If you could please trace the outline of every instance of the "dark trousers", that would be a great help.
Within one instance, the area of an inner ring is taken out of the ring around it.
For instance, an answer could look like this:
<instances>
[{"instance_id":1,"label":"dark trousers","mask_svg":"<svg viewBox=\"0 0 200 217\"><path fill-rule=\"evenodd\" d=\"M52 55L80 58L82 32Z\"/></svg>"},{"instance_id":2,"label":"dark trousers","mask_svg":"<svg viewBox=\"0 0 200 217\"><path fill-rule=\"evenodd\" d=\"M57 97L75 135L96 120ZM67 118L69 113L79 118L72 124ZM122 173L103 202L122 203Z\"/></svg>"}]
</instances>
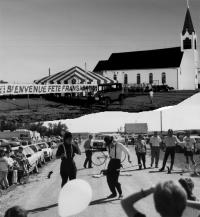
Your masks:
<instances>
[{"instance_id":1,"label":"dark trousers","mask_svg":"<svg viewBox=\"0 0 200 217\"><path fill-rule=\"evenodd\" d=\"M121 185L118 180L119 178L121 163L122 162L118 159L111 159L108 165L107 172L107 181L109 188L112 193L112 194L116 195L116 189L121 196L122 193Z\"/></svg>"},{"instance_id":2,"label":"dark trousers","mask_svg":"<svg viewBox=\"0 0 200 217\"><path fill-rule=\"evenodd\" d=\"M160 147L152 146L151 149L151 166L153 166L154 162L155 159L155 164L156 168L158 165L160 153Z\"/></svg>"},{"instance_id":3,"label":"dark trousers","mask_svg":"<svg viewBox=\"0 0 200 217\"><path fill-rule=\"evenodd\" d=\"M170 154L171 158L171 161L170 170L174 169L173 168L175 156L175 147L167 147L165 153L163 163L162 169L165 169L166 163L169 156Z\"/></svg>"},{"instance_id":4,"label":"dark trousers","mask_svg":"<svg viewBox=\"0 0 200 217\"><path fill-rule=\"evenodd\" d=\"M10 186L14 183L12 183L13 175L13 171L11 169L8 173L7 179L8 179L9 186Z\"/></svg>"},{"instance_id":5,"label":"dark trousers","mask_svg":"<svg viewBox=\"0 0 200 217\"><path fill-rule=\"evenodd\" d=\"M71 180L76 179L77 169L74 161L72 162L67 163L69 164L65 163L66 164L62 163L61 164L60 174L62 179L61 187L62 187L66 184L68 180Z\"/></svg>"},{"instance_id":6,"label":"dark trousers","mask_svg":"<svg viewBox=\"0 0 200 217\"><path fill-rule=\"evenodd\" d=\"M84 167L87 167L87 163L89 168L93 167L92 166L92 151L88 150L86 152L85 150L86 158L84 163Z\"/></svg>"},{"instance_id":7,"label":"dark trousers","mask_svg":"<svg viewBox=\"0 0 200 217\"><path fill-rule=\"evenodd\" d=\"M143 167L146 168L146 153L136 153L138 161L139 169L142 169L142 165L143 163Z\"/></svg>"},{"instance_id":8,"label":"dark trousers","mask_svg":"<svg viewBox=\"0 0 200 217\"><path fill-rule=\"evenodd\" d=\"M193 156L193 152L191 151L185 151L186 163L189 164L189 157L193 165L195 164L195 162Z\"/></svg>"}]
</instances>

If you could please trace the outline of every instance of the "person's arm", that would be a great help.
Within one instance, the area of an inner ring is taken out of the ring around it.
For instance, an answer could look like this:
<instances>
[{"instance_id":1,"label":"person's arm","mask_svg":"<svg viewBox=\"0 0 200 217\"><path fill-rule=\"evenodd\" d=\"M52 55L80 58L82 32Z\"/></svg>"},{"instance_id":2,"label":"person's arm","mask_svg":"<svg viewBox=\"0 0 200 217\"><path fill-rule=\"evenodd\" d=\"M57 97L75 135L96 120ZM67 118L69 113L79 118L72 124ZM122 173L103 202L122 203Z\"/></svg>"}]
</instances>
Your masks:
<instances>
[{"instance_id":1,"label":"person's arm","mask_svg":"<svg viewBox=\"0 0 200 217\"><path fill-rule=\"evenodd\" d=\"M134 205L135 203L140 200L146 197L152 193L154 192L154 187L152 187L145 190L142 190L131 195L127 197L122 200L121 199L121 204L125 212L128 217L133 217L138 213L140 212L134 207Z\"/></svg>"},{"instance_id":2,"label":"person's arm","mask_svg":"<svg viewBox=\"0 0 200 217\"><path fill-rule=\"evenodd\" d=\"M64 157L64 151L62 146L61 144L58 148L58 149L56 153L56 158L59 159L63 157Z\"/></svg>"},{"instance_id":3,"label":"person's arm","mask_svg":"<svg viewBox=\"0 0 200 217\"><path fill-rule=\"evenodd\" d=\"M190 207L191 208L200 210L200 202L199 201L195 201L187 200L187 207Z\"/></svg>"},{"instance_id":4,"label":"person's arm","mask_svg":"<svg viewBox=\"0 0 200 217\"><path fill-rule=\"evenodd\" d=\"M128 155L128 161L131 162L131 158L130 151L129 152L128 148L126 148L123 144L119 143L118 144L120 148L121 148L124 153Z\"/></svg>"}]
</instances>

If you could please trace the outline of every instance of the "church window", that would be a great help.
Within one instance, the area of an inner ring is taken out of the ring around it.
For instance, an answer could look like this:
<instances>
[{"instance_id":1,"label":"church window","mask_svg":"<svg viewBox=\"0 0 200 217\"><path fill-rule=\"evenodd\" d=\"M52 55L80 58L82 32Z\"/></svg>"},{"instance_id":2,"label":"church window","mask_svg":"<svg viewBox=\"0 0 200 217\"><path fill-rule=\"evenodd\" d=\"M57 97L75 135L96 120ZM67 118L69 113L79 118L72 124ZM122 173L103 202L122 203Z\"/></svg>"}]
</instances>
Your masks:
<instances>
[{"instance_id":1,"label":"church window","mask_svg":"<svg viewBox=\"0 0 200 217\"><path fill-rule=\"evenodd\" d=\"M65 79L64 84L68 84L68 81L66 80Z\"/></svg>"},{"instance_id":2,"label":"church window","mask_svg":"<svg viewBox=\"0 0 200 217\"><path fill-rule=\"evenodd\" d=\"M149 84L153 84L153 73L149 73Z\"/></svg>"},{"instance_id":3,"label":"church window","mask_svg":"<svg viewBox=\"0 0 200 217\"><path fill-rule=\"evenodd\" d=\"M195 49L197 49L197 42L195 38Z\"/></svg>"},{"instance_id":4,"label":"church window","mask_svg":"<svg viewBox=\"0 0 200 217\"><path fill-rule=\"evenodd\" d=\"M162 83L163 85L166 84L166 73L164 71L162 74Z\"/></svg>"},{"instance_id":5,"label":"church window","mask_svg":"<svg viewBox=\"0 0 200 217\"><path fill-rule=\"evenodd\" d=\"M124 84L128 84L128 75L126 74L124 74Z\"/></svg>"},{"instance_id":6,"label":"church window","mask_svg":"<svg viewBox=\"0 0 200 217\"><path fill-rule=\"evenodd\" d=\"M192 44L191 39L187 38L183 41L183 45L184 49L191 49L192 48Z\"/></svg>"},{"instance_id":7,"label":"church window","mask_svg":"<svg viewBox=\"0 0 200 217\"><path fill-rule=\"evenodd\" d=\"M137 84L140 84L141 82L141 78L140 74L137 74Z\"/></svg>"},{"instance_id":8,"label":"church window","mask_svg":"<svg viewBox=\"0 0 200 217\"><path fill-rule=\"evenodd\" d=\"M118 75L114 74L113 78L116 82L117 80L117 76Z\"/></svg>"}]
</instances>

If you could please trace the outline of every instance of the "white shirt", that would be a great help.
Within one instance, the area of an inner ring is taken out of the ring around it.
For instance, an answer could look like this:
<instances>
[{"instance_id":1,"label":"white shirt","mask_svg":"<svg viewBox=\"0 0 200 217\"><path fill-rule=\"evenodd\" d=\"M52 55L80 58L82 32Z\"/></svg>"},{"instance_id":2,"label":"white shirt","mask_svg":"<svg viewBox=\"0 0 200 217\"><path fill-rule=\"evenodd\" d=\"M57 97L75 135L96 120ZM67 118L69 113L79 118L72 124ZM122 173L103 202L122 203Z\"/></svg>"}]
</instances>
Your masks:
<instances>
[{"instance_id":1,"label":"white shirt","mask_svg":"<svg viewBox=\"0 0 200 217\"><path fill-rule=\"evenodd\" d=\"M183 142L184 140L184 145L187 151L192 151L194 148L194 146L196 143L194 139L189 137L184 137Z\"/></svg>"},{"instance_id":2,"label":"white shirt","mask_svg":"<svg viewBox=\"0 0 200 217\"><path fill-rule=\"evenodd\" d=\"M159 147L161 142L163 141L161 139L158 135L157 137L153 136L150 138L150 143L151 143L153 147Z\"/></svg>"},{"instance_id":3,"label":"white shirt","mask_svg":"<svg viewBox=\"0 0 200 217\"><path fill-rule=\"evenodd\" d=\"M110 150L109 155L111 159L120 159L121 161L122 153L123 152L129 156L130 156L130 153L128 149L122 144L118 142L114 143L114 144L110 146Z\"/></svg>"}]
</instances>

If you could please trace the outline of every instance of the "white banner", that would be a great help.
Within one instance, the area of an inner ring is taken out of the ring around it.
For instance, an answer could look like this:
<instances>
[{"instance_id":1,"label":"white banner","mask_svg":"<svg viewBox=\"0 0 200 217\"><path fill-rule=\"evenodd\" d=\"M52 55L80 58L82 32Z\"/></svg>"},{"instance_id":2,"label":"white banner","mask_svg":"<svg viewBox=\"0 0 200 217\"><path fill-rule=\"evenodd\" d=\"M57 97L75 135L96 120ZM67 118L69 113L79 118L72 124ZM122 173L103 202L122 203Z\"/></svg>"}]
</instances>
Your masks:
<instances>
[{"instance_id":1,"label":"white banner","mask_svg":"<svg viewBox=\"0 0 200 217\"><path fill-rule=\"evenodd\" d=\"M97 90L97 85L87 84L73 84L75 85L69 84L50 84L46 85L28 84L0 84L0 96L7 95L16 95L35 94L44 94L63 93L72 93L91 92L96 92Z\"/></svg>"}]
</instances>

